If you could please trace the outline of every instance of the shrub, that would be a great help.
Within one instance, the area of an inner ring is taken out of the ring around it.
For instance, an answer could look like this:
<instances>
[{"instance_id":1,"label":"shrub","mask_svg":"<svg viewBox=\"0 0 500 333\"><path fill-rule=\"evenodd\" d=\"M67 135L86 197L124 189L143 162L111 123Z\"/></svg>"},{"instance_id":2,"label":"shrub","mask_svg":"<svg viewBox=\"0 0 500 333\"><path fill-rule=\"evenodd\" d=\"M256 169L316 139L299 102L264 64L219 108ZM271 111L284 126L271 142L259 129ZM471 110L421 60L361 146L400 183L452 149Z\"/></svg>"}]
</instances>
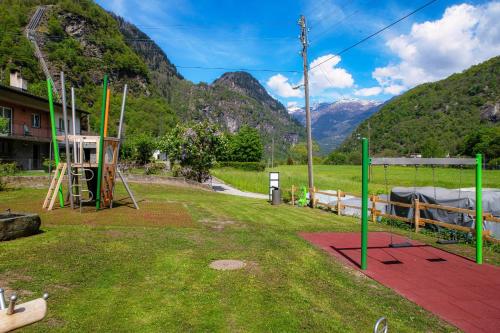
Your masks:
<instances>
[{"instance_id":1,"label":"shrub","mask_svg":"<svg viewBox=\"0 0 500 333\"><path fill-rule=\"evenodd\" d=\"M489 161L487 165L489 166L487 167L496 168L500 168L500 157L493 159Z\"/></svg>"},{"instance_id":2,"label":"shrub","mask_svg":"<svg viewBox=\"0 0 500 333\"><path fill-rule=\"evenodd\" d=\"M13 175L17 172L17 167L16 163L0 163L0 191L4 190L6 186L6 182L4 180L4 176Z\"/></svg>"},{"instance_id":3,"label":"shrub","mask_svg":"<svg viewBox=\"0 0 500 333\"><path fill-rule=\"evenodd\" d=\"M145 172L146 175L152 175L161 174L164 170L165 172L165 167L166 167L164 163L152 163L148 165L147 166Z\"/></svg>"},{"instance_id":4,"label":"shrub","mask_svg":"<svg viewBox=\"0 0 500 333\"><path fill-rule=\"evenodd\" d=\"M154 151L157 147L157 143L156 143L154 138L147 134L139 134L133 141L133 143L135 152L134 156L137 163L144 165L150 162Z\"/></svg>"},{"instance_id":5,"label":"shrub","mask_svg":"<svg viewBox=\"0 0 500 333\"><path fill-rule=\"evenodd\" d=\"M217 165L220 167L231 167L237 169L248 171L256 171L260 172L265 170L266 166L263 162L235 162L229 161L227 162L221 162Z\"/></svg>"},{"instance_id":6,"label":"shrub","mask_svg":"<svg viewBox=\"0 0 500 333\"><path fill-rule=\"evenodd\" d=\"M346 154L341 152L332 152L325 160L325 164L336 165L344 165L348 162Z\"/></svg>"},{"instance_id":7,"label":"shrub","mask_svg":"<svg viewBox=\"0 0 500 333\"><path fill-rule=\"evenodd\" d=\"M183 176L181 174L182 167L177 163L173 165L171 169L172 173L173 176L175 177L179 177Z\"/></svg>"}]
</instances>

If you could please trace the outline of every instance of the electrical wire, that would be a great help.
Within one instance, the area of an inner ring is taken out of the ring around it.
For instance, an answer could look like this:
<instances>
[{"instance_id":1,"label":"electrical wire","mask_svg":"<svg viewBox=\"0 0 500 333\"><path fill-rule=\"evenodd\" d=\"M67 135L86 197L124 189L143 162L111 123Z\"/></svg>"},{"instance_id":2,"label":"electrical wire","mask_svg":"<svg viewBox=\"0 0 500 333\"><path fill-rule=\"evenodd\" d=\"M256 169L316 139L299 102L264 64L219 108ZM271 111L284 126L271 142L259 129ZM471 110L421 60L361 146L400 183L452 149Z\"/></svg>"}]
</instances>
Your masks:
<instances>
[{"instance_id":1,"label":"electrical wire","mask_svg":"<svg viewBox=\"0 0 500 333\"><path fill-rule=\"evenodd\" d=\"M265 69L261 69L237 68L215 67L192 66L177 66L177 65L174 67L185 69L191 69L212 70L218 70L237 71L258 72L262 72L283 73L299 73L299 71L295 70L283 70Z\"/></svg>"}]
</instances>

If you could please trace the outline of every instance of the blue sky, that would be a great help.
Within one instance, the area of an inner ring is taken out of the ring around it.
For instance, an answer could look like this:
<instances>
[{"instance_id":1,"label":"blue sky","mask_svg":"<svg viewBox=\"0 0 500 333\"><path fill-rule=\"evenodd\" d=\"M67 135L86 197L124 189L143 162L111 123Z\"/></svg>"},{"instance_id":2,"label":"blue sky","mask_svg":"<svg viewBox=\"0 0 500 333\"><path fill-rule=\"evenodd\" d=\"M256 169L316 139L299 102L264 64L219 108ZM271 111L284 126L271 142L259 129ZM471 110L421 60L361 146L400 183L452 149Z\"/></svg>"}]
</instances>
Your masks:
<instances>
[{"instance_id":1,"label":"blue sky","mask_svg":"<svg viewBox=\"0 0 500 333\"><path fill-rule=\"evenodd\" d=\"M272 69L278 72L251 71L253 75L266 87L270 94L289 106L302 103L302 91L290 89L302 81L298 19L301 14L305 14L310 30L309 62L314 65L424 4L426 0L387 1L365 0L274 1L144 0L96 0L101 6L118 14L136 25L160 45L173 63L178 66L191 66L260 69ZM423 82L434 81L500 54L500 1L452 1L440 0L420 12L348 52L317 67L311 73L311 97L313 101L334 101L340 98L355 98L385 100ZM183 76L195 82L211 82L220 76L225 70L179 69Z\"/></svg>"}]
</instances>

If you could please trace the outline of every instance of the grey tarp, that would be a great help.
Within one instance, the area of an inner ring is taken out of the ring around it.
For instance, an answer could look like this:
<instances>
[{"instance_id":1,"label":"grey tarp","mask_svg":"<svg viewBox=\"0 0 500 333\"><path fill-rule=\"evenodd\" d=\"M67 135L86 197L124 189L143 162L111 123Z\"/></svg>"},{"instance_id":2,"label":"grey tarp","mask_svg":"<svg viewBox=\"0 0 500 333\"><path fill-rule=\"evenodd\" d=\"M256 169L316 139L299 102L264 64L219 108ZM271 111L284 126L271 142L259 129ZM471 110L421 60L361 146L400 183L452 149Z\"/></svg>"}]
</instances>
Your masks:
<instances>
[{"instance_id":1,"label":"grey tarp","mask_svg":"<svg viewBox=\"0 0 500 333\"><path fill-rule=\"evenodd\" d=\"M407 203L412 203L413 198L418 198L420 202L470 209L475 210L475 188L460 189L448 189L436 187L418 187L414 188L396 187L391 190L390 196L392 201ZM447 223L470 227L474 227L475 222L474 217L464 213L451 212L437 209L427 209L420 212L421 217L435 220ZM496 217L500 217L500 189L483 189L482 196L483 212L490 213ZM409 218L413 217L413 209L389 205L387 209L390 214ZM491 230L492 236L500 240L500 223L484 221L483 226L485 230Z\"/></svg>"}]
</instances>

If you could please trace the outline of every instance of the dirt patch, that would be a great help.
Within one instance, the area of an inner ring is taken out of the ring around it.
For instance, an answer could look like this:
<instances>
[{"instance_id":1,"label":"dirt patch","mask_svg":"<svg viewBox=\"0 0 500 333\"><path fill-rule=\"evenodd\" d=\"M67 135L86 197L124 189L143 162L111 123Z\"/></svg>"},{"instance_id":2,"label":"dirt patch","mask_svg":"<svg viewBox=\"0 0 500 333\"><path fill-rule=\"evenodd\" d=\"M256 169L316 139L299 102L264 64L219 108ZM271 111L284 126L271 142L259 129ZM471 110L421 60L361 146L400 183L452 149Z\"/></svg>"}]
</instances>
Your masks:
<instances>
[{"instance_id":1,"label":"dirt patch","mask_svg":"<svg viewBox=\"0 0 500 333\"><path fill-rule=\"evenodd\" d=\"M95 211L95 207L85 206L81 214L79 209L72 210L68 207L62 208L56 207L50 212L41 209L41 202L39 207L37 203L30 205L36 213L40 215L42 222L42 229L44 225L71 225L104 226L132 226L155 227L193 227L195 224L187 209L181 203L151 202L145 202L141 201L139 211L125 204L117 205L111 209L106 208L99 211ZM20 207L26 208L26 204L17 202L9 206L13 212L21 209Z\"/></svg>"},{"instance_id":2,"label":"dirt patch","mask_svg":"<svg viewBox=\"0 0 500 333\"><path fill-rule=\"evenodd\" d=\"M44 322L48 327L53 328L57 328L64 327L66 322L61 319L55 318L51 317L53 318L48 318L44 320Z\"/></svg>"},{"instance_id":3,"label":"dirt patch","mask_svg":"<svg viewBox=\"0 0 500 333\"><path fill-rule=\"evenodd\" d=\"M209 266L211 268L217 270L238 270L243 268L247 265L246 264L245 262L240 260L227 259L225 260L216 260L212 262Z\"/></svg>"},{"instance_id":4,"label":"dirt patch","mask_svg":"<svg viewBox=\"0 0 500 333\"><path fill-rule=\"evenodd\" d=\"M20 297L33 295L33 291L22 289L12 289L12 284L19 282L29 282L33 280L33 278L24 274L15 272L6 272L0 276L0 288L3 288L5 293L5 298L8 299L14 293Z\"/></svg>"},{"instance_id":5,"label":"dirt patch","mask_svg":"<svg viewBox=\"0 0 500 333\"><path fill-rule=\"evenodd\" d=\"M261 268L257 262L251 261L245 261L246 265L245 269L250 273L256 275L254 274L258 274L262 272Z\"/></svg>"},{"instance_id":6,"label":"dirt patch","mask_svg":"<svg viewBox=\"0 0 500 333\"><path fill-rule=\"evenodd\" d=\"M229 225L238 226L240 225L236 222L231 220L206 219L203 219L199 221L206 225L213 230L218 231L223 231L226 226L231 226Z\"/></svg>"}]
</instances>

